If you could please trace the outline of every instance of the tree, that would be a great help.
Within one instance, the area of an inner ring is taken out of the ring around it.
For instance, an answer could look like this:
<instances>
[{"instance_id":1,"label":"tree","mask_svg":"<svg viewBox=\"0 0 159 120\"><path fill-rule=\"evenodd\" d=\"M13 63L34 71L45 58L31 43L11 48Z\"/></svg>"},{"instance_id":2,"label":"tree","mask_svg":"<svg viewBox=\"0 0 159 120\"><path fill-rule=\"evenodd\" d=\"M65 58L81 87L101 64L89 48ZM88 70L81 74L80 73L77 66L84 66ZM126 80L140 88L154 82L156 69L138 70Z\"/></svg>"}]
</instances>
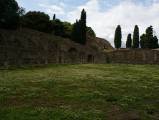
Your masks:
<instances>
[{"instance_id":1,"label":"tree","mask_svg":"<svg viewBox=\"0 0 159 120\"><path fill-rule=\"evenodd\" d=\"M19 9L20 9L17 2L14 0L0 0L0 28L13 29L17 28L19 23Z\"/></svg>"},{"instance_id":2,"label":"tree","mask_svg":"<svg viewBox=\"0 0 159 120\"><path fill-rule=\"evenodd\" d=\"M146 29L146 34L144 34L141 36L140 45L141 43L141 48L145 48L152 49L158 48L158 40L157 36L154 36L153 33L153 27L151 26Z\"/></svg>"},{"instance_id":3,"label":"tree","mask_svg":"<svg viewBox=\"0 0 159 120\"><path fill-rule=\"evenodd\" d=\"M86 37L87 32L86 19L86 11L83 9L81 13L81 17L79 21L77 20L76 19L76 23L74 23L72 31L72 40L78 43L85 45L87 40L87 35Z\"/></svg>"},{"instance_id":4,"label":"tree","mask_svg":"<svg viewBox=\"0 0 159 120\"><path fill-rule=\"evenodd\" d=\"M153 48L155 49L159 47L158 40L157 36L154 36L153 39Z\"/></svg>"},{"instance_id":5,"label":"tree","mask_svg":"<svg viewBox=\"0 0 159 120\"><path fill-rule=\"evenodd\" d=\"M135 25L133 37L133 48L139 48L139 29L137 25Z\"/></svg>"},{"instance_id":6,"label":"tree","mask_svg":"<svg viewBox=\"0 0 159 120\"><path fill-rule=\"evenodd\" d=\"M53 15L53 20L56 20L56 14Z\"/></svg>"},{"instance_id":7,"label":"tree","mask_svg":"<svg viewBox=\"0 0 159 120\"><path fill-rule=\"evenodd\" d=\"M146 43L147 39L146 34L142 34L144 35L141 35L140 40L140 44L141 48L147 48L146 45L147 47Z\"/></svg>"},{"instance_id":8,"label":"tree","mask_svg":"<svg viewBox=\"0 0 159 120\"><path fill-rule=\"evenodd\" d=\"M145 47L149 48L153 48L154 46L153 47L154 42L153 37L153 27L151 26L146 29L146 35L147 39L146 43L147 41L147 46Z\"/></svg>"},{"instance_id":9,"label":"tree","mask_svg":"<svg viewBox=\"0 0 159 120\"><path fill-rule=\"evenodd\" d=\"M64 37L64 33L65 34L63 22L62 22L58 19L56 19L51 22L52 24L52 30L54 34L54 35Z\"/></svg>"},{"instance_id":10,"label":"tree","mask_svg":"<svg viewBox=\"0 0 159 120\"><path fill-rule=\"evenodd\" d=\"M64 32L64 33L63 37L67 38L71 38L72 28L73 30L73 25L71 23L67 22L63 22Z\"/></svg>"},{"instance_id":11,"label":"tree","mask_svg":"<svg viewBox=\"0 0 159 120\"><path fill-rule=\"evenodd\" d=\"M128 34L126 45L126 48L132 48L132 41L131 34Z\"/></svg>"},{"instance_id":12,"label":"tree","mask_svg":"<svg viewBox=\"0 0 159 120\"><path fill-rule=\"evenodd\" d=\"M80 42L82 44L86 44L86 34L87 30L86 21L86 11L83 9L81 13L80 26L81 39Z\"/></svg>"},{"instance_id":13,"label":"tree","mask_svg":"<svg viewBox=\"0 0 159 120\"><path fill-rule=\"evenodd\" d=\"M122 40L121 42L122 36L121 29L120 25L118 25L115 31L115 35L114 42L115 48L121 48L121 46Z\"/></svg>"},{"instance_id":14,"label":"tree","mask_svg":"<svg viewBox=\"0 0 159 120\"><path fill-rule=\"evenodd\" d=\"M45 32L50 33L52 30L51 22L50 21L50 17L46 14L42 12L32 11L31 11L27 13L23 16L22 17L22 26L25 27L37 30L43 32Z\"/></svg>"},{"instance_id":15,"label":"tree","mask_svg":"<svg viewBox=\"0 0 159 120\"><path fill-rule=\"evenodd\" d=\"M20 7L18 11L20 17L21 17L26 14L24 13L26 12L25 9L26 8Z\"/></svg>"},{"instance_id":16,"label":"tree","mask_svg":"<svg viewBox=\"0 0 159 120\"><path fill-rule=\"evenodd\" d=\"M73 27L71 36L72 40L78 43L80 43L81 37L80 28L80 24L78 20L75 21L77 22L73 24Z\"/></svg>"},{"instance_id":17,"label":"tree","mask_svg":"<svg viewBox=\"0 0 159 120\"><path fill-rule=\"evenodd\" d=\"M96 35L94 31L91 27L87 27L87 35L94 38L96 37Z\"/></svg>"}]
</instances>

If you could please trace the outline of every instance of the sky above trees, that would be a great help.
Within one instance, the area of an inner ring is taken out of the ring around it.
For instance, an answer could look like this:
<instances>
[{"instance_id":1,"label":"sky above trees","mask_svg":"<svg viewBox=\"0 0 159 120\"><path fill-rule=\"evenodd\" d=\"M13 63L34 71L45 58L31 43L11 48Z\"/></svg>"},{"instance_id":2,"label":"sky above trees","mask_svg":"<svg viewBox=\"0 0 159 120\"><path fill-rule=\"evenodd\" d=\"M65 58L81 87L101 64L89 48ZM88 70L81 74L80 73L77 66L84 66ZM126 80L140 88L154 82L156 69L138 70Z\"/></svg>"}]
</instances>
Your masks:
<instances>
[{"instance_id":1,"label":"sky above trees","mask_svg":"<svg viewBox=\"0 0 159 120\"><path fill-rule=\"evenodd\" d=\"M46 12L48 14L52 17L54 13L58 16L57 17L64 21L68 21L72 23L77 19L79 19L80 12L84 7L87 12L87 22L88 26L91 26L95 31L97 35L97 36L105 38L110 41L113 46L114 35L115 29L118 24L120 24L122 29L123 37L123 47L125 44L126 38L128 33L133 33L134 27L137 24L139 27L140 31L140 35L145 32L145 30L148 26L152 25L154 28L155 33L159 38L159 0L17 0L20 6L24 7L27 11L33 10Z\"/></svg>"}]
</instances>

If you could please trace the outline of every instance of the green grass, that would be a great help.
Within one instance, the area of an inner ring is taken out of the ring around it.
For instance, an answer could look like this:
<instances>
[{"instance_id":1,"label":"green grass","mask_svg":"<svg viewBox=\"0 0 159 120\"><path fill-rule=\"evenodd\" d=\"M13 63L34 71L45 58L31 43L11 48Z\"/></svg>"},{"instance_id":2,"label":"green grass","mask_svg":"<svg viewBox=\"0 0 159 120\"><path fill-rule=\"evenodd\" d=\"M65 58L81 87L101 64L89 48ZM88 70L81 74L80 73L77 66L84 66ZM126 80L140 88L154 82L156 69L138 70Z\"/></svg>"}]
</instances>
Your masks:
<instances>
[{"instance_id":1,"label":"green grass","mask_svg":"<svg viewBox=\"0 0 159 120\"><path fill-rule=\"evenodd\" d=\"M159 120L159 65L139 65L97 64L90 65L88 64L83 65L49 65L45 67L31 67L8 70L0 70L0 120L134 120L132 119L141 120Z\"/></svg>"}]
</instances>

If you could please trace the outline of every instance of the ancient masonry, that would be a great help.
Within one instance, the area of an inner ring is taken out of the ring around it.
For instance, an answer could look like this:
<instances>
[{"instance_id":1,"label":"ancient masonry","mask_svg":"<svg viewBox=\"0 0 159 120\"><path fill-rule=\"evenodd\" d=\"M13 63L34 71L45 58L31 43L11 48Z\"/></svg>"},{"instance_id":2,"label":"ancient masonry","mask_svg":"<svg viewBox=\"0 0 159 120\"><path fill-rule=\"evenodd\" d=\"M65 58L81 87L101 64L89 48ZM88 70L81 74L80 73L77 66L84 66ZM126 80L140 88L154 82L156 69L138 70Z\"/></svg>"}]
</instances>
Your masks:
<instances>
[{"instance_id":1,"label":"ancient masonry","mask_svg":"<svg viewBox=\"0 0 159 120\"><path fill-rule=\"evenodd\" d=\"M97 50L97 48L88 46L83 46L79 44L73 42L68 39L64 39L60 37L55 36L48 34L43 33L32 30L26 29L21 29L23 30L12 31L0 30L0 66L17 65L34 64L38 64L59 63L73 63L71 64L78 63L105 63L105 53L102 52L102 50Z\"/></svg>"},{"instance_id":2,"label":"ancient masonry","mask_svg":"<svg viewBox=\"0 0 159 120\"><path fill-rule=\"evenodd\" d=\"M115 50L107 52L107 56L108 56L110 62L113 63L121 63L136 64L159 64L159 49L152 49L154 50L146 49L118 49L120 50Z\"/></svg>"},{"instance_id":3,"label":"ancient masonry","mask_svg":"<svg viewBox=\"0 0 159 120\"><path fill-rule=\"evenodd\" d=\"M27 64L41 64L58 63L62 64L69 63L73 64L78 63L76 64L85 63L118 63L141 64L159 64L159 50L157 49L153 50L133 49L121 49L115 50L110 44L110 43L103 39L99 38L89 38L88 43L90 44L83 46L81 45L73 42L68 39L66 39L48 34L43 33L28 29L21 29L14 31L0 30L0 66L5 66L14 65L19 66Z\"/></svg>"}]
</instances>

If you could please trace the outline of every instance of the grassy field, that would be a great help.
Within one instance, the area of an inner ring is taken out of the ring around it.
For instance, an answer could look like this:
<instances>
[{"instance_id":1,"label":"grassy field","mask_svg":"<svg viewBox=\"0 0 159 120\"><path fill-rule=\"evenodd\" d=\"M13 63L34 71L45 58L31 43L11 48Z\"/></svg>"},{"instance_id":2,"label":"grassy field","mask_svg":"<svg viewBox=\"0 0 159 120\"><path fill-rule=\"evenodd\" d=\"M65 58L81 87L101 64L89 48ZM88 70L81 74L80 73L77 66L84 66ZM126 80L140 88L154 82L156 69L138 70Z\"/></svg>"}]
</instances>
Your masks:
<instances>
[{"instance_id":1,"label":"grassy field","mask_svg":"<svg viewBox=\"0 0 159 120\"><path fill-rule=\"evenodd\" d=\"M98 64L92 65L86 64L84 65L51 65L44 67L29 67L21 69L5 70L0 70L0 120L159 120L159 65L138 65Z\"/></svg>"}]
</instances>

